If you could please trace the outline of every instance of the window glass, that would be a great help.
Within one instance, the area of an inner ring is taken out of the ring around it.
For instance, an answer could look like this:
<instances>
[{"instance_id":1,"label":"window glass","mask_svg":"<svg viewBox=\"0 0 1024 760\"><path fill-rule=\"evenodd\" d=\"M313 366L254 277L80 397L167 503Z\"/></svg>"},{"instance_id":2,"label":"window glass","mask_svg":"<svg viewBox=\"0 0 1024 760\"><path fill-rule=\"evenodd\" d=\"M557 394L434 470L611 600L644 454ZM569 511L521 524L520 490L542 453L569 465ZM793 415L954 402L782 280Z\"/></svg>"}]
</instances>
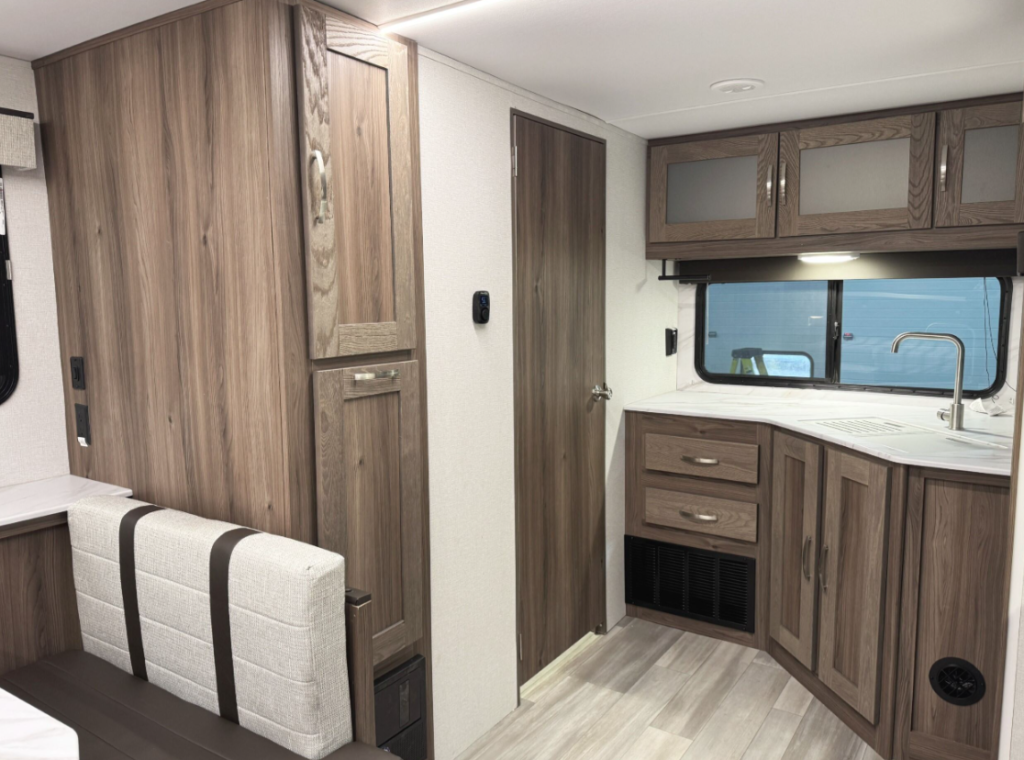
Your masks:
<instances>
[{"instance_id":1,"label":"window glass","mask_svg":"<svg viewBox=\"0 0 1024 760\"><path fill-rule=\"evenodd\" d=\"M956 347L945 342L907 340L896 355L891 353L891 343L898 334L911 331L949 333L958 336L966 346L964 390L982 391L993 386L997 375L1001 294L1000 284L996 278L959 278L955 279L928 279L851 281L844 283L842 305L842 344L840 348L840 383L915 388L952 389L956 365Z\"/></svg>"},{"instance_id":2,"label":"window glass","mask_svg":"<svg viewBox=\"0 0 1024 760\"><path fill-rule=\"evenodd\" d=\"M706 295L706 317L704 321L705 371L713 374L808 378L825 378L827 343L828 281L809 282L737 283L708 285Z\"/></svg>"}]
</instances>

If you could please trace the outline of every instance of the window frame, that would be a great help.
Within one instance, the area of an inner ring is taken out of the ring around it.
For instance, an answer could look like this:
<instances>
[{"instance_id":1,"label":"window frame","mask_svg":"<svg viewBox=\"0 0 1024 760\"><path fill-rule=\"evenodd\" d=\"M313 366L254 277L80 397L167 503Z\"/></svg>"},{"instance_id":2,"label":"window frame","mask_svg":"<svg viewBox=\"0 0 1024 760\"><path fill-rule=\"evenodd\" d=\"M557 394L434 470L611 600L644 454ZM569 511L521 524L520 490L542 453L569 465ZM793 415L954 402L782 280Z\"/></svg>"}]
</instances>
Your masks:
<instances>
[{"instance_id":1,"label":"window frame","mask_svg":"<svg viewBox=\"0 0 1024 760\"><path fill-rule=\"evenodd\" d=\"M709 284L729 284L725 282L697 284L694 364L696 373L703 381L716 384L823 389L943 397L953 397L953 390L896 386L868 385L839 382L842 351L842 320L843 280L822 280L828 282L828 298L826 332L826 363L824 378L780 378L751 375L737 375L708 372L705 367L707 288ZM1012 283L1009 277L995 277L1000 287L998 338L995 376L992 386L983 390L963 390L963 397L968 399L987 398L998 392L1005 384L1008 360L1009 328L1011 313Z\"/></svg>"},{"instance_id":2,"label":"window frame","mask_svg":"<svg viewBox=\"0 0 1024 760\"><path fill-rule=\"evenodd\" d=\"M12 396L17 386L19 378L19 367L13 293L13 278L9 277L10 267L10 260L7 234L4 192L2 171L0 171L0 361L7 357L6 366L0 366L1 373L6 379L0 386L0 406Z\"/></svg>"}]
</instances>

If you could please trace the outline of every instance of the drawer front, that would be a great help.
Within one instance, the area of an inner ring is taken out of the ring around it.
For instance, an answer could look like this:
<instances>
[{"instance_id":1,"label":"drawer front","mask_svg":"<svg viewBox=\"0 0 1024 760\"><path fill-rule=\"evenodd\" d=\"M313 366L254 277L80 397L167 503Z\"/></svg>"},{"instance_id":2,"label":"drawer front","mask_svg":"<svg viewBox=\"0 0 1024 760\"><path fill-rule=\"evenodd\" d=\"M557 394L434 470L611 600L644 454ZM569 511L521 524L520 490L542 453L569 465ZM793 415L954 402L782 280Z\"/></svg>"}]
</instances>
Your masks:
<instances>
[{"instance_id":1,"label":"drawer front","mask_svg":"<svg viewBox=\"0 0 1024 760\"><path fill-rule=\"evenodd\" d=\"M646 433L644 437L644 469L683 475L718 479L750 484L756 484L758 479L759 447L755 444L700 439L653 433Z\"/></svg>"},{"instance_id":2,"label":"drawer front","mask_svg":"<svg viewBox=\"0 0 1024 760\"><path fill-rule=\"evenodd\" d=\"M644 503L645 521L651 524L693 532L703 533L753 543L757 541L758 504L671 490L661 489L648 486L644 491Z\"/></svg>"}]
</instances>

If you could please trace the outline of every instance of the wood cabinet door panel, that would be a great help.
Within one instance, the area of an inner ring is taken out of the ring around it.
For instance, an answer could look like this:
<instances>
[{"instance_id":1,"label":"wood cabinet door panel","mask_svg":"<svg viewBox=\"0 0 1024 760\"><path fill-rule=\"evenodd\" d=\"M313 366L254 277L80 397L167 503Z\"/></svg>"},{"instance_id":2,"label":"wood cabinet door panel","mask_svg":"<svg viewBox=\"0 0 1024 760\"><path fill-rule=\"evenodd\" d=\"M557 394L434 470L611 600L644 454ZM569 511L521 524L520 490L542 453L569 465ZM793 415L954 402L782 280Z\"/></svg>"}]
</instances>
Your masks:
<instances>
[{"instance_id":1,"label":"wood cabinet door panel","mask_svg":"<svg viewBox=\"0 0 1024 760\"><path fill-rule=\"evenodd\" d=\"M815 630L817 619L817 564L819 515L821 504L821 480L822 446L776 431L773 437L773 472L771 502L771 594L770 615L771 635L811 672L815 670Z\"/></svg>"},{"instance_id":2,"label":"wood cabinet door panel","mask_svg":"<svg viewBox=\"0 0 1024 760\"><path fill-rule=\"evenodd\" d=\"M935 199L936 227L1019 223L1024 220L1024 132L1022 125L1022 107L1020 101L944 111L939 114L939 136L936 148L937 165Z\"/></svg>"},{"instance_id":3,"label":"wood cabinet door panel","mask_svg":"<svg viewBox=\"0 0 1024 760\"><path fill-rule=\"evenodd\" d=\"M317 371L314 376L319 544L346 557L346 585L370 591L373 599L374 660L377 664L418 640L422 634L422 493L419 445L420 406L417 361Z\"/></svg>"},{"instance_id":4,"label":"wood cabinet door panel","mask_svg":"<svg viewBox=\"0 0 1024 760\"><path fill-rule=\"evenodd\" d=\"M776 164L778 152L778 134L767 134L658 146L651 149L649 183L649 242L665 242L742 239L773 237L775 231Z\"/></svg>"},{"instance_id":5,"label":"wood cabinet door panel","mask_svg":"<svg viewBox=\"0 0 1024 760\"><path fill-rule=\"evenodd\" d=\"M307 264L307 282L311 357L315 359L410 349L415 343L413 264L413 203L407 47L371 28L344 22L304 5L295 7L296 49L300 120L300 157Z\"/></svg>"},{"instance_id":6,"label":"wood cabinet door panel","mask_svg":"<svg viewBox=\"0 0 1024 760\"><path fill-rule=\"evenodd\" d=\"M879 672L881 665L881 642L891 467L843 451L828 449L826 456L826 485L819 571L820 599L818 674L822 682L874 725L878 720Z\"/></svg>"},{"instance_id":7,"label":"wood cabinet door panel","mask_svg":"<svg viewBox=\"0 0 1024 760\"><path fill-rule=\"evenodd\" d=\"M930 228L932 217L932 179L935 113L925 113L787 131L780 135L779 178L779 237L791 236L920 229ZM875 207L876 198L891 198L893 207ZM906 150L896 156L892 149L906 143ZM808 177L802 177L801 161L807 162ZM874 160L874 172L864 169ZM811 184L812 157L815 174ZM801 194L804 183L807 195Z\"/></svg>"}]
</instances>

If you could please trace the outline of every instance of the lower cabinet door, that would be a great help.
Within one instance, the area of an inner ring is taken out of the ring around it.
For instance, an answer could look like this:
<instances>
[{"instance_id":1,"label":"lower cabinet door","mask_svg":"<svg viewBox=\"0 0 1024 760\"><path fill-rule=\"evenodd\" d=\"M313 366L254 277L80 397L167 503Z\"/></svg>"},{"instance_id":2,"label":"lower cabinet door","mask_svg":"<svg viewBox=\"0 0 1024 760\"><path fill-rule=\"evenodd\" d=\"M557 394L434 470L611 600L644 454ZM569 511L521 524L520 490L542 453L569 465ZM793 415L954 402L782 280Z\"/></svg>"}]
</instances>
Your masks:
<instances>
[{"instance_id":1,"label":"lower cabinet door","mask_svg":"<svg viewBox=\"0 0 1024 760\"><path fill-rule=\"evenodd\" d=\"M818 676L821 681L871 723L877 724L883 606L891 468L850 453L829 449L826 456L826 482L822 544L819 557L820 606Z\"/></svg>"},{"instance_id":2,"label":"lower cabinet door","mask_svg":"<svg viewBox=\"0 0 1024 760\"><path fill-rule=\"evenodd\" d=\"M773 438L773 475L771 501L771 556L770 635L810 671L815 671L816 584L819 516L821 501L821 476L822 446L779 432L775 432Z\"/></svg>"},{"instance_id":3,"label":"lower cabinet door","mask_svg":"<svg viewBox=\"0 0 1024 760\"><path fill-rule=\"evenodd\" d=\"M371 592L375 664L383 662L422 636L422 486L420 444L421 405L417 361L324 370L314 373L315 426L317 461L318 541L320 545L345 557L346 585Z\"/></svg>"}]
</instances>

